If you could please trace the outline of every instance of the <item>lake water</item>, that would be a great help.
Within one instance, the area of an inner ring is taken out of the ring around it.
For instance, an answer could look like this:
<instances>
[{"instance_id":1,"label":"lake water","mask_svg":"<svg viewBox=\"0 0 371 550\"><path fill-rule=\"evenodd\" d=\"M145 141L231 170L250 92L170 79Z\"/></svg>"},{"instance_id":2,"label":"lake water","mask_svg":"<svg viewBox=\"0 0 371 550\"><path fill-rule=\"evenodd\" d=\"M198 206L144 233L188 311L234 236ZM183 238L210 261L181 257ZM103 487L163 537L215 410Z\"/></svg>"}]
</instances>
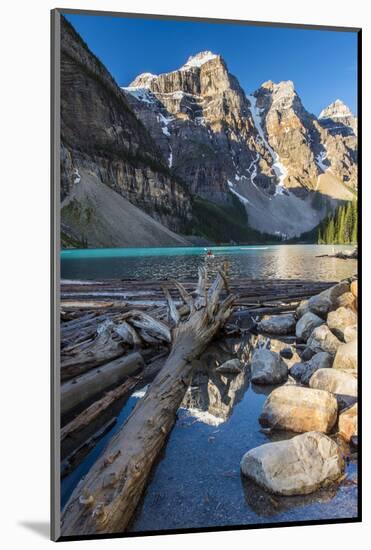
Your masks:
<instances>
[{"instance_id":1,"label":"lake water","mask_svg":"<svg viewBox=\"0 0 371 550\"><path fill-rule=\"evenodd\" d=\"M206 251L205 247L169 248L136 248L65 250L61 251L61 279L93 280L98 279L157 279L176 278L182 280L196 278L198 266L206 264L211 275L221 268L226 260L229 264L229 273L231 277L272 278L325 280L334 281L356 274L356 261L324 257L320 258L316 257L323 254L331 254L340 250L351 250L352 246L300 245L278 245L274 246L224 247L210 247L215 257L205 259Z\"/></svg>"},{"instance_id":2,"label":"lake water","mask_svg":"<svg viewBox=\"0 0 371 550\"><path fill-rule=\"evenodd\" d=\"M225 350L224 343L211 345L200 360L185 401L179 410L176 423L152 472L150 480L131 527L132 531L150 531L282 522L294 522L357 517L356 462L351 460L347 465L348 479L342 483L304 497L272 497L241 476L239 466L243 454L253 447L269 442L273 438L260 430L258 418L266 398L272 388L255 386L250 383L248 369L237 376L223 376L215 372L216 366L231 357ZM65 250L61 254L61 274L63 279L87 280L120 278L155 279L176 278L181 279L194 278L200 265L207 265L210 273L216 272L228 260L230 277L275 278L287 278L338 281L357 272L357 261L315 257L320 255L353 248L341 246L281 245L261 247L213 247L214 258L205 260L205 248ZM89 470L110 439L121 427L142 394L136 391L123 406L117 417L117 423L103 437L75 470L61 481L62 507L79 481ZM274 434L274 439L289 438L292 434Z\"/></svg>"},{"instance_id":3,"label":"lake water","mask_svg":"<svg viewBox=\"0 0 371 550\"><path fill-rule=\"evenodd\" d=\"M302 497L277 497L268 494L241 475L239 466L242 456L250 449L268 442L290 438L296 434L279 432L269 435L261 431L258 419L265 401L273 387L250 384L248 367L238 376L220 374L215 371L217 364L230 358L234 339L231 344L213 342L197 363L190 388L182 405L178 412L177 421L153 470L147 487L130 528L134 532L267 523L296 522L318 519L347 518L357 517L357 466L354 460L349 461L346 468L347 478L344 482ZM77 483L88 471L111 438L120 428L137 402L146 392L144 387L142 391L136 391L123 407L117 418L117 423L100 441L74 472L62 481L62 506L66 502Z\"/></svg>"}]
</instances>

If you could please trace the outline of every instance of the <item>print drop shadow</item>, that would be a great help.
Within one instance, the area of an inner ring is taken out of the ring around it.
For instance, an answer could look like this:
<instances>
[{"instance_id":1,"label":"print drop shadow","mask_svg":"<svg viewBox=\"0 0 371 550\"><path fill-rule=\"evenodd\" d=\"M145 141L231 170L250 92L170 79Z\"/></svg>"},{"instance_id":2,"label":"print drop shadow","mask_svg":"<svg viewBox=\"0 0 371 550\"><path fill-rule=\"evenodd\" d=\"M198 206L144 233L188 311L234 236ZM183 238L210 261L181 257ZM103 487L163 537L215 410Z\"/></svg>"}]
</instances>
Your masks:
<instances>
[{"instance_id":1,"label":"print drop shadow","mask_svg":"<svg viewBox=\"0 0 371 550\"><path fill-rule=\"evenodd\" d=\"M37 521L19 521L18 525L31 531L43 538L49 539L50 537L50 526L49 522Z\"/></svg>"}]
</instances>

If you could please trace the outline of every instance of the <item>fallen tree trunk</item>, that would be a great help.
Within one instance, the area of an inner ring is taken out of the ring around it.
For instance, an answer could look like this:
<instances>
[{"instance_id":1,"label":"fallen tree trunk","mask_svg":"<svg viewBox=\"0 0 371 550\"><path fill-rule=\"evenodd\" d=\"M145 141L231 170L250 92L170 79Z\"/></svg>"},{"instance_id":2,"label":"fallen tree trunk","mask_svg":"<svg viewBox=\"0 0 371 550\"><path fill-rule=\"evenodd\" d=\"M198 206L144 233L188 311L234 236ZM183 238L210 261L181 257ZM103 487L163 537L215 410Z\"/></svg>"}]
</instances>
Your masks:
<instances>
[{"instance_id":1,"label":"fallen tree trunk","mask_svg":"<svg viewBox=\"0 0 371 550\"><path fill-rule=\"evenodd\" d=\"M191 380L192 360L198 357L217 333L230 315L234 297L229 295L224 301L220 301L220 296L224 283L224 276L218 274L208 293L202 280L198 286L200 294L194 301L189 294L182 297L187 300L190 311L188 319L182 322L170 295L167 296L171 318L175 324L170 355L144 397L139 401L123 427L111 440L103 453L86 476L76 487L64 509L61 522L62 536L123 532L127 527L139 501L154 463L175 421L176 414ZM206 278L206 272L201 272L200 279Z\"/></svg>"},{"instance_id":2,"label":"fallen tree trunk","mask_svg":"<svg viewBox=\"0 0 371 550\"><path fill-rule=\"evenodd\" d=\"M79 375L110 360L118 357L124 354L125 350L121 343L114 340L112 336L112 331L110 326L103 326L98 332L95 338L90 342L84 343L80 346L75 346L70 352L63 350L61 357L61 380L64 381Z\"/></svg>"},{"instance_id":3,"label":"fallen tree trunk","mask_svg":"<svg viewBox=\"0 0 371 550\"><path fill-rule=\"evenodd\" d=\"M125 377L135 375L143 365L143 359L140 353L136 352L117 359L68 381L61 386L61 414L62 416L67 414L115 385L119 384L123 381Z\"/></svg>"},{"instance_id":4,"label":"fallen tree trunk","mask_svg":"<svg viewBox=\"0 0 371 550\"><path fill-rule=\"evenodd\" d=\"M107 414L116 402L126 396L126 398L138 383L141 377L131 377L118 387L108 392L100 399L84 410L69 423L62 428L60 433L61 453L61 458L64 459L92 436L99 429L108 421Z\"/></svg>"},{"instance_id":5,"label":"fallen tree trunk","mask_svg":"<svg viewBox=\"0 0 371 550\"><path fill-rule=\"evenodd\" d=\"M90 437L86 440L77 448L66 458L62 461L61 466L61 470L60 474L62 479L71 473L84 459L99 441L107 432L113 428L117 421L117 416L112 417L112 418Z\"/></svg>"}]
</instances>

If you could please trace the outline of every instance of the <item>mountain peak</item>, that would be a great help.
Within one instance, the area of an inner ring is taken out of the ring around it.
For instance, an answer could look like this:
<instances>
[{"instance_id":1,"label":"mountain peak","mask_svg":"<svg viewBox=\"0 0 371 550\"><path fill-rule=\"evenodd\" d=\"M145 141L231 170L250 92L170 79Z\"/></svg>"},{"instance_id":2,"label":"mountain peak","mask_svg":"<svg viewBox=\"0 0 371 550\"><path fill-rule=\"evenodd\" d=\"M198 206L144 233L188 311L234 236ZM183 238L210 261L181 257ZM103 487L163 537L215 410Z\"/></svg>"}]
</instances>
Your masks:
<instances>
[{"instance_id":1,"label":"mountain peak","mask_svg":"<svg viewBox=\"0 0 371 550\"><path fill-rule=\"evenodd\" d=\"M210 51L203 51L189 57L187 61L181 68L182 69L188 69L194 67L200 68L203 64L211 60L216 59L220 56Z\"/></svg>"},{"instance_id":2,"label":"mountain peak","mask_svg":"<svg viewBox=\"0 0 371 550\"><path fill-rule=\"evenodd\" d=\"M284 91L293 93L295 90L294 84L291 80L285 81L281 81L275 84L272 80L268 80L261 85L261 88L264 88L272 92L275 91Z\"/></svg>"},{"instance_id":3,"label":"mountain peak","mask_svg":"<svg viewBox=\"0 0 371 550\"><path fill-rule=\"evenodd\" d=\"M150 88L150 82L158 76L148 72L147 72L139 74L130 84L129 87L134 88L136 87L141 88Z\"/></svg>"},{"instance_id":4,"label":"mountain peak","mask_svg":"<svg viewBox=\"0 0 371 550\"><path fill-rule=\"evenodd\" d=\"M333 119L348 117L354 117L349 107L340 99L337 99L327 107L320 112L319 118L322 119L330 118Z\"/></svg>"}]
</instances>

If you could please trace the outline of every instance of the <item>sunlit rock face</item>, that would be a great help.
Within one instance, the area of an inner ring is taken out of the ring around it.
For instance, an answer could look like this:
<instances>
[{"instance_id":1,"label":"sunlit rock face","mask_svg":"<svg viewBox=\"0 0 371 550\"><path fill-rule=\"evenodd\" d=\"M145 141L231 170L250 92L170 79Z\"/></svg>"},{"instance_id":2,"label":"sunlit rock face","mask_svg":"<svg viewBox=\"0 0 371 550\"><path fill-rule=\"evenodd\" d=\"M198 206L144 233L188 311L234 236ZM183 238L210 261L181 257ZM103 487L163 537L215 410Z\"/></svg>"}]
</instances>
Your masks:
<instances>
[{"instance_id":1,"label":"sunlit rock face","mask_svg":"<svg viewBox=\"0 0 371 550\"><path fill-rule=\"evenodd\" d=\"M128 86L120 88L109 73L67 22L62 18L61 29L61 186L63 232L78 240L87 240L89 246L113 246L130 244L121 241L127 230L116 236L116 229L129 215L123 201L117 200L113 221L109 220L114 199L108 188L181 237L190 233L197 217L195 201L208 201L208 209L219 208L241 214L245 224L258 231L284 239L299 235L314 228L340 201L351 200L357 185L357 138L355 134L356 120L342 102L336 101L321 113L318 119L306 110L293 83L266 81L255 93L247 94L218 52L203 51L188 58L182 66L164 74L142 73ZM161 228L155 227L159 245L180 244L173 235L165 235ZM106 213L106 218L99 213L98 201ZM143 245L148 245L147 230L143 234ZM148 228L151 222L146 218L141 223ZM102 236L102 241L97 241L96 232Z\"/></svg>"},{"instance_id":2,"label":"sunlit rock face","mask_svg":"<svg viewBox=\"0 0 371 550\"><path fill-rule=\"evenodd\" d=\"M356 183L356 158L355 151L358 143L355 137L356 120L346 105L338 100L321 112L319 120L305 109L291 81L276 83L268 81L255 93L269 143L277 153L287 170L286 186L290 187L297 193L304 189L311 190L318 190L318 176L329 173L333 175L341 182L348 183L354 187Z\"/></svg>"},{"instance_id":3,"label":"sunlit rock face","mask_svg":"<svg viewBox=\"0 0 371 550\"><path fill-rule=\"evenodd\" d=\"M269 151L259 140L249 108L249 102L237 79L230 74L223 58L211 52L203 52L191 57L183 66L169 73L154 75L146 73L138 76L127 88L122 88L129 102L161 147L173 171L186 181L193 193L219 201L228 201L230 187L240 180L251 181L267 189L274 188L274 175L269 167L272 161Z\"/></svg>"},{"instance_id":4,"label":"sunlit rock face","mask_svg":"<svg viewBox=\"0 0 371 550\"><path fill-rule=\"evenodd\" d=\"M285 238L300 234L313 228L341 200L352 200L352 194L346 186L355 188L357 176L356 135L334 133L326 128L325 119L318 119L306 110L292 81L275 82L267 81L253 94L246 94L235 77L231 75L224 59L215 53L205 51L191 57L179 69L159 75L147 73L141 74L123 91L129 103L161 149L171 171L184 181L191 193L219 203L229 204L232 192L244 205L248 214L249 224L256 229ZM350 111L344 106L339 112L349 116ZM355 123L345 118L349 126ZM336 109L327 114L335 116Z\"/></svg>"},{"instance_id":5,"label":"sunlit rock face","mask_svg":"<svg viewBox=\"0 0 371 550\"><path fill-rule=\"evenodd\" d=\"M354 117L348 106L344 104L341 100L336 100L320 113L319 120L320 127L326 130L325 134L322 133L325 145L328 152L328 158L331 164L331 171L339 180L348 185L355 190L357 190L357 118Z\"/></svg>"},{"instance_id":6,"label":"sunlit rock face","mask_svg":"<svg viewBox=\"0 0 371 550\"><path fill-rule=\"evenodd\" d=\"M319 116L320 124L328 130L333 135L341 135L345 136L354 134L357 135L357 119L346 104L338 99L322 110Z\"/></svg>"}]
</instances>

